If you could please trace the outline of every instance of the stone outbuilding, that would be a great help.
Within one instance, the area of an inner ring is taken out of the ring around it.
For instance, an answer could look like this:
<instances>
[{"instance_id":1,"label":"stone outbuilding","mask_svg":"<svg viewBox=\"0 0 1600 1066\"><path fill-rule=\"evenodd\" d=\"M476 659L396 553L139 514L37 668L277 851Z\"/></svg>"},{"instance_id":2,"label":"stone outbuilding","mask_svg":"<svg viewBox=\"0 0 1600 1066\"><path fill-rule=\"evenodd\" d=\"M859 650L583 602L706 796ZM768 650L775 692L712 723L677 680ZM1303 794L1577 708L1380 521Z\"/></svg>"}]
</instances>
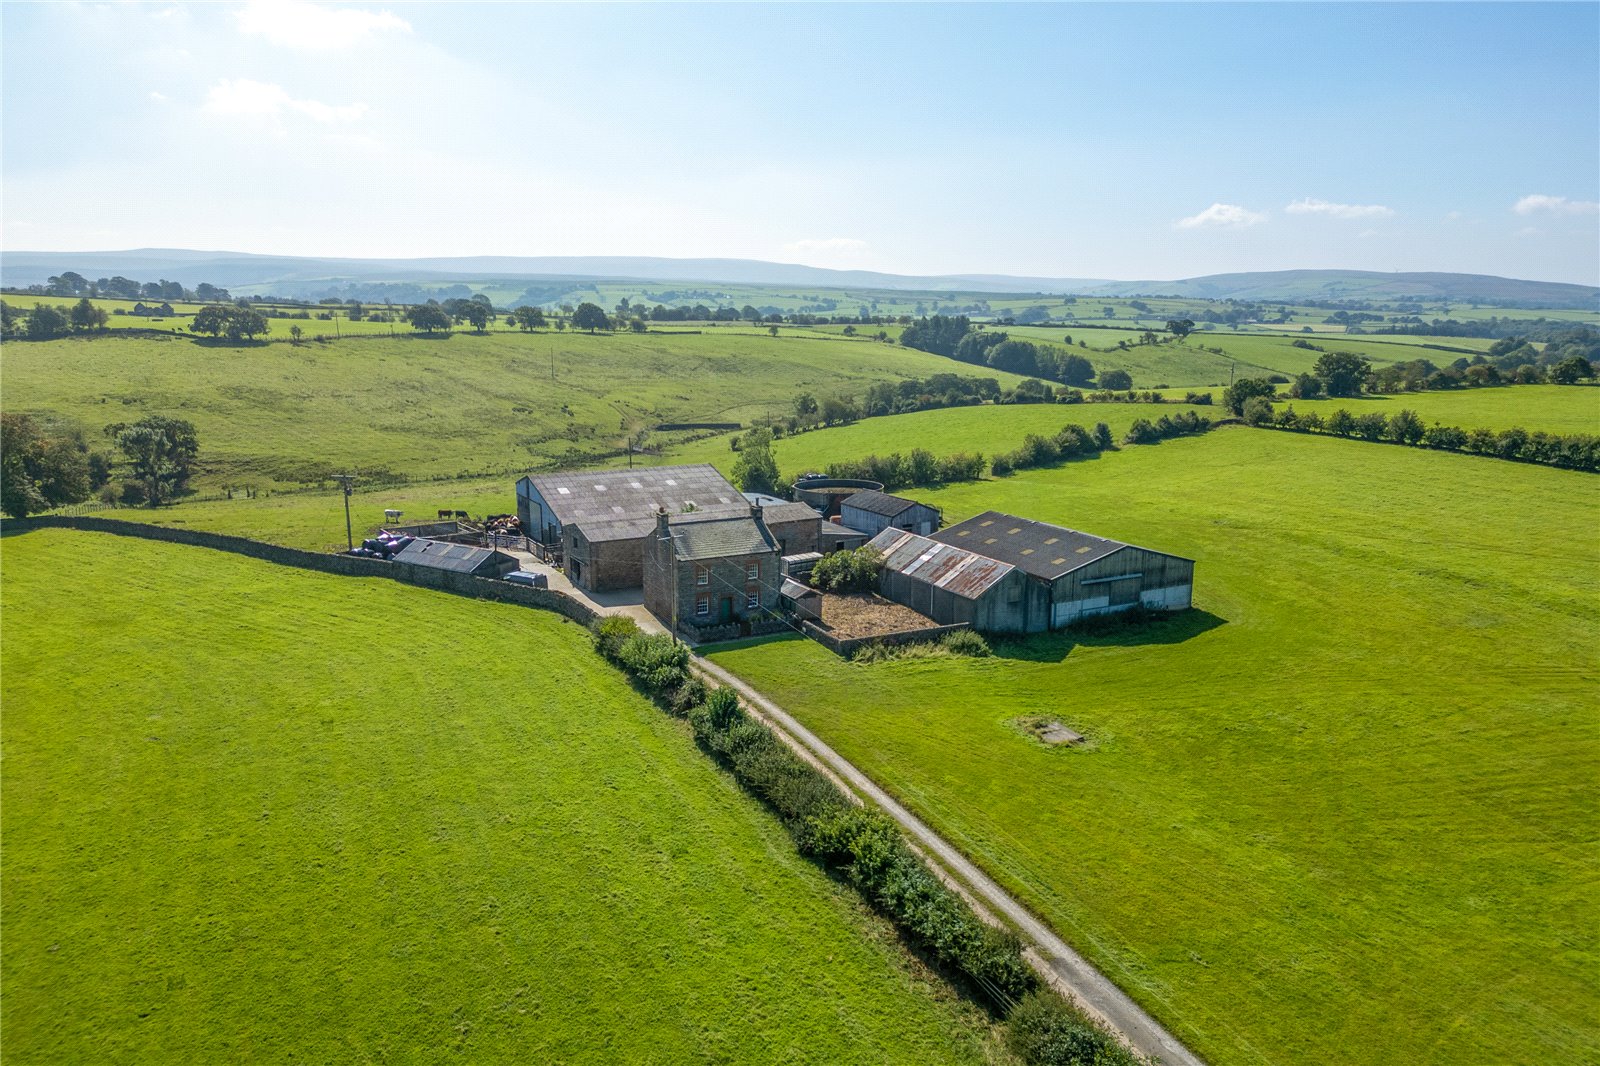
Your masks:
<instances>
[{"instance_id":1,"label":"stone outbuilding","mask_svg":"<svg viewBox=\"0 0 1600 1066\"><path fill-rule=\"evenodd\" d=\"M763 520L761 506L751 504L741 514L657 513L643 556L644 606L669 626L698 642L773 631L786 627L779 613L782 581L780 547Z\"/></svg>"},{"instance_id":2,"label":"stone outbuilding","mask_svg":"<svg viewBox=\"0 0 1600 1066\"><path fill-rule=\"evenodd\" d=\"M840 510L843 525L871 537L888 528L906 530L926 537L940 528L941 515L938 509L916 501L875 490L862 490L843 500Z\"/></svg>"}]
</instances>

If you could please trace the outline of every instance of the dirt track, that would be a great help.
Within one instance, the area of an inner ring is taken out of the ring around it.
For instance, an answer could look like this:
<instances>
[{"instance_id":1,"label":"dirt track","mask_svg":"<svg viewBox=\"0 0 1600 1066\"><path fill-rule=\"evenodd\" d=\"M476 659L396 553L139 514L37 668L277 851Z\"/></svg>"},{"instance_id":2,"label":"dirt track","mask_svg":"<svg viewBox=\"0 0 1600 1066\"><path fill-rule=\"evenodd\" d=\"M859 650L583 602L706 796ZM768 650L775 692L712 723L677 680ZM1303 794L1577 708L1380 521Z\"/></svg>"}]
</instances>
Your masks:
<instances>
[{"instance_id":1,"label":"dirt track","mask_svg":"<svg viewBox=\"0 0 1600 1066\"><path fill-rule=\"evenodd\" d=\"M974 864L770 699L725 669L698 656L694 662L709 676L736 689L758 716L812 761L896 820L919 848L942 864L968 898L1002 916L1029 944L1028 959L1048 982L1121 1037L1138 1052L1167 1066L1202 1066L1202 1060Z\"/></svg>"}]
</instances>

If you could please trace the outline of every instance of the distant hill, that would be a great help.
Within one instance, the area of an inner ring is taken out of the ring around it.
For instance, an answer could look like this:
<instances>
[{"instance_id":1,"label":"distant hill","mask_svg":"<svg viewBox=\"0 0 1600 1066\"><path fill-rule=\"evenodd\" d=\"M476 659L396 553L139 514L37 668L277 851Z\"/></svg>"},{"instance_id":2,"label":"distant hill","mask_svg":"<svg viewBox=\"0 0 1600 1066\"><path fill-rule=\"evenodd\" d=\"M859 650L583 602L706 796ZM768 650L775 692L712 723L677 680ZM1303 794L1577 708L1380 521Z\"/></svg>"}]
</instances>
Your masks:
<instances>
[{"instance_id":1,"label":"distant hill","mask_svg":"<svg viewBox=\"0 0 1600 1066\"><path fill-rule=\"evenodd\" d=\"M737 259L687 259L644 257L529 257L489 256L388 259L297 257L171 249L143 249L124 251L52 252L28 251L0 252L0 285L23 287L71 269L92 279L119 274L143 281L166 277L192 286L202 282L248 291L314 296L319 283L346 281L425 282L617 280L954 293L1051 293L1114 296L1169 296L1256 301L1423 299L1529 308L1600 308L1600 289L1591 286L1452 273L1389 273L1349 270L1297 270L1226 274L1167 281L1118 281L981 274L914 276Z\"/></svg>"},{"instance_id":2,"label":"distant hill","mask_svg":"<svg viewBox=\"0 0 1600 1066\"><path fill-rule=\"evenodd\" d=\"M1468 302L1524 307L1596 308L1600 303L1600 289L1591 286L1512 279L1494 276L1435 272L1402 273L1349 270L1289 270L1285 271L1221 274L1174 281L1109 282L1092 289L1092 294L1115 296L1165 295L1209 299L1272 301L1364 299L1389 301L1413 296L1427 301Z\"/></svg>"}]
</instances>

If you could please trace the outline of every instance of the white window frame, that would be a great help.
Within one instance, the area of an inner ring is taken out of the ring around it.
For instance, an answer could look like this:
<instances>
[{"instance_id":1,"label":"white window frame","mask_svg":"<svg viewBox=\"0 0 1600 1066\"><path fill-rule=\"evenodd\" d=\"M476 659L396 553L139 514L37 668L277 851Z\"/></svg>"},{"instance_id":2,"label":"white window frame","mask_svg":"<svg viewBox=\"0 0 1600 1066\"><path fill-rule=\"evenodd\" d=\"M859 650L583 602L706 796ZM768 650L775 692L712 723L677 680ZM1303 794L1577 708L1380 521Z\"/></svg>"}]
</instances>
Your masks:
<instances>
[{"instance_id":1,"label":"white window frame","mask_svg":"<svg viewBox=\"0 0 1600 1066\"><path fill-rule=\"evenodd\" d=\"M747 591L746 598L746 609L752 610L760 608L759 591Z\"/></svg>"},{"instance_id":2,"label":"white window frame","mask_svg":"<svg viewBox=\"0 0 1600 1066\"><path fill-rule=\"evenodd\" d=\"M746 566L746 575L747 581L755 582L759 580L759 563L748 563Z\"/></svg>"},{"instance_id":3,"label":"white window frame","mask_svg":"<svg viewBox=\"0 0 1600 1066\"><path fill-rule=\"evenodd\" d=\"M696 602L696 607L695 611L696 617L706 617L710 616L709 597L699 597Z\"/></svg>"},{"instance_id":4,"label":"white window frame","mask_svg":"<svg viewBox=\"0 0 1600 1066\"><path fill-rule=\"evenodd\" d=\"M703 567L696 567L696 586L705 587L709 585L709 579L710 575L709 568Z\"/></svg>"}]
</instances>

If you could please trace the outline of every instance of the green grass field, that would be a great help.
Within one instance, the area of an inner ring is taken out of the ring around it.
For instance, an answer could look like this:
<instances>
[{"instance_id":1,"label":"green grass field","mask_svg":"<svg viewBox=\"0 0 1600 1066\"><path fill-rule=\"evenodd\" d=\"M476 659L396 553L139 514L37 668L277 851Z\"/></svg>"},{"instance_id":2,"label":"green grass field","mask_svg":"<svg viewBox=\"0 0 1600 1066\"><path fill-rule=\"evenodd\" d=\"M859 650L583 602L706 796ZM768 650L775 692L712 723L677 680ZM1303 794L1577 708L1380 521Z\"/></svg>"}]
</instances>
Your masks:
<instances>
[{"instance_id":1,"label":"green grass field","mask_svg":"<svg viewBox=\"0 0 1600 1066\"><path fill-rule=\"evenodd\" d=\"M1593 476L1478 458L1236 428L1119 452L1094 461L916 494L943 508L948 522L994 507L1197 558L1196 611L1146 628L1037 638L983 660L930 659L855 666L800 638L731 647L713 656L767 692L986 867L1212 1063L1540 1063L1593 1061L1600 1056L1600 850L1600 721L1595 696L1600 574L1593 565L1600 496ZM1091 750L1045 749L1015 725L1018 717L1054 716L1092 740Z\"/></svg>"},{"instance_id":2,"label":"green grass field","mask_svg":"<svg viewBox=\"0 0 1600 1066\"><path fill-rule=\"evenodd\" d=\"M1054 435L1070 422L1090 429L1103 420L1119 441L1134 421L1193 411L1214 418L1227 417L1221 408L1176 404L1083 404L989 405L931 410L896 416L867 419L845 426L812 431L778 439L772 447L780 469L786 477L823 469L833 460L908 451L921 446L940 456L960 452L992 455L1017 448L1028 434ZM731 448L731 435L718 435L673 448L662 460L673 462L711 462L729 474L737 455Z\"/></svg>"},{"instance_id":3,"label":"green grass field","mask_svg":"<svg viewBox=\"0 0 1600 1066\"><path fill-rule=\"evenodd\" d=\"M589 649L585 631L552 615L373 581L312 574L213 551L52 529L4 538L4 984L3 1039L7 1063L426 1062L1004 1062L985 1019L907 955L891 931L796 853L782 828L696 750L686 728L652 708Z\"/></svg>"},{"instance_id":4,"label":"green grass field","mask_svg":"<svg viewBox=\"0 0 1600 1066\"><path fill-rule=\"evenodd\" d=\"M746 421L760 414L787 411L798 392L859 393L870 383L950 371L953 363L941 357L865 340L729 331L701 335L461 334L433 339L367 337L326 345L216 346L179 339L104 337L6 345L0 377L7 410L40 413L80 425L93 442L105 425L159 413L194 421L202 444L198 490L213 493L226 484L265 487L312 482L340 469L369 474L384 470L417 478L520 474L532 469L581 465L618 452L632 427L682 421Z\"/></svg>"},{"instance_id":5,"label":"green grass field","mask_svg":"<svg viewBox=\"0 0 1600 1066\"><path fill-rule=\"evenodd\" d=\"M1414 410L1425 422L1472 428L1505 429L1515 427L1561 434L1576 433L1600 434L1600 388L1577 386L1530 385L1413 393L1318 401L1282 400L1280 404L1292 404L1298 413L1318 412L1325 417L1341 407L1357 415L1373 411L1389 414L1402 409Z\"/></svg>"}]
</instances>

